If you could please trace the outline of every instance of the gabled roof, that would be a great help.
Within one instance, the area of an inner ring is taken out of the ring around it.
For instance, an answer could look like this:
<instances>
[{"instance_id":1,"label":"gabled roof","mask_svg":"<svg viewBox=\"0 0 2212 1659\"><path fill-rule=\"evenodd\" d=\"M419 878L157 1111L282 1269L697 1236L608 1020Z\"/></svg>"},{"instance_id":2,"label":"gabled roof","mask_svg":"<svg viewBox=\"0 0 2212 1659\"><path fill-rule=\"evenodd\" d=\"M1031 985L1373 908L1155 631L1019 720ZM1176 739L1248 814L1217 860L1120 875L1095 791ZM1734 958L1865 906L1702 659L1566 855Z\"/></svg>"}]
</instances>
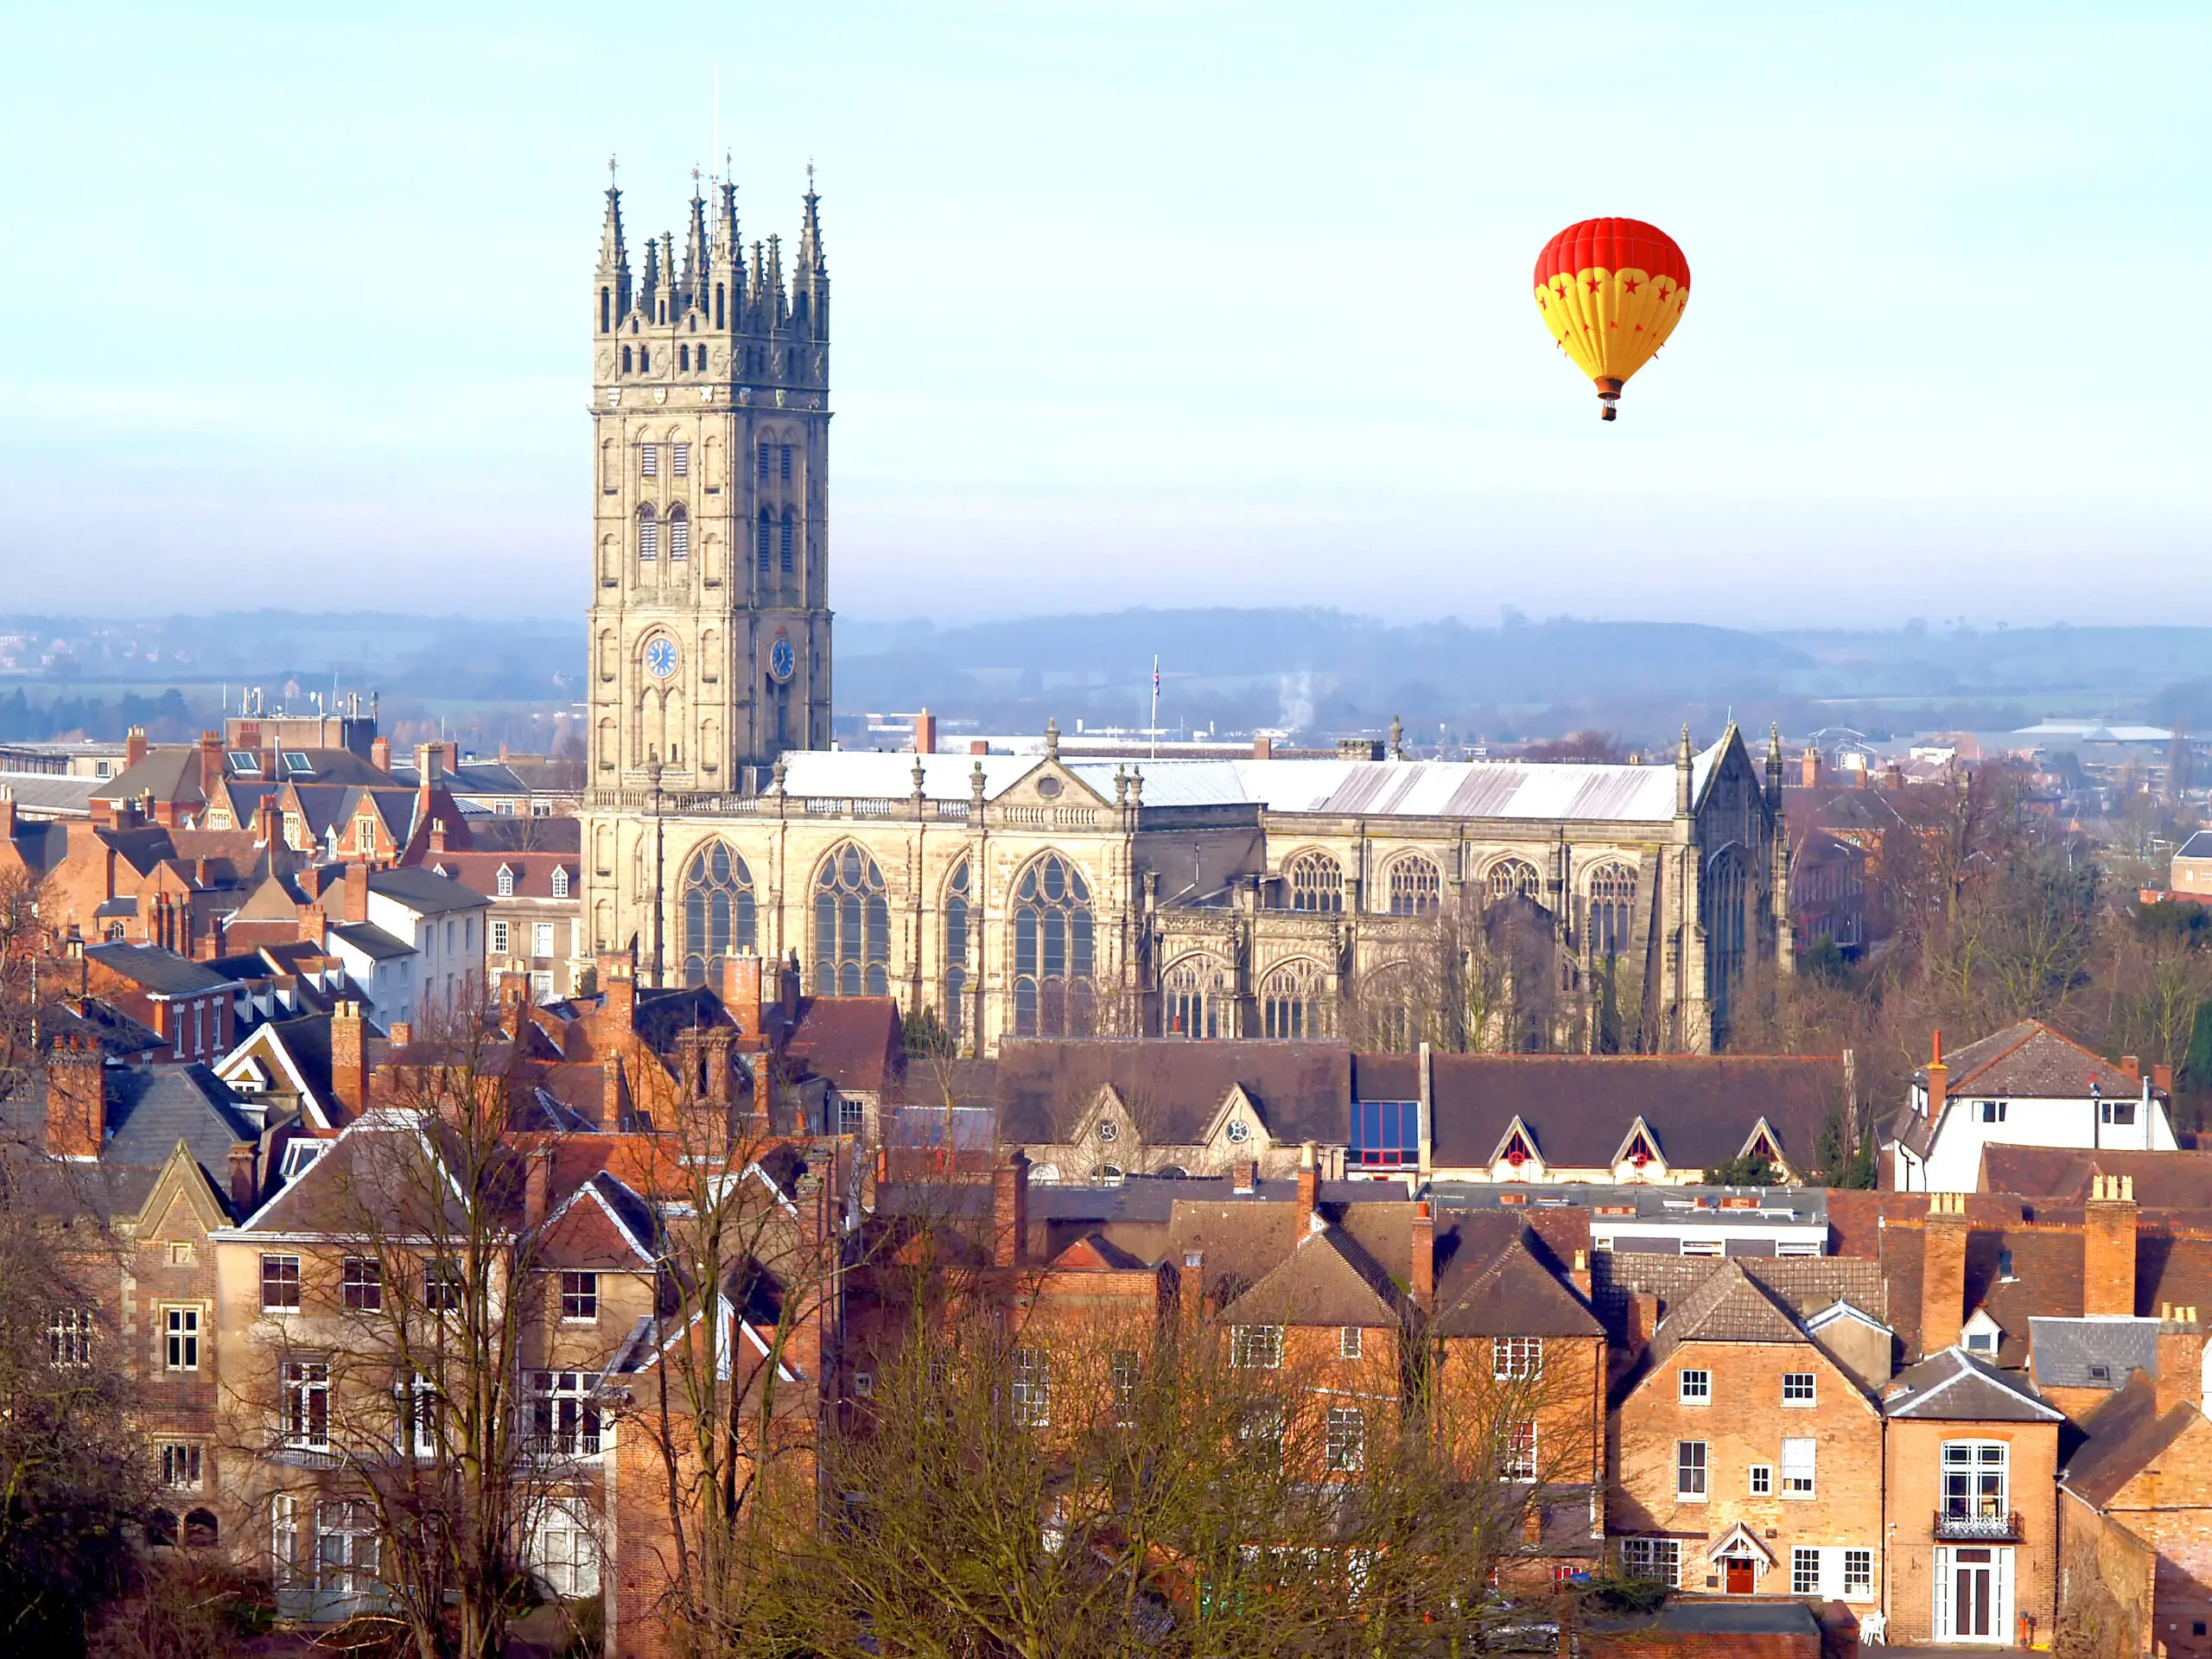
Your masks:
<instances>
[{"instance_id":1,"label":"gabled roof","mask_svg":"<svg viewBox=\"0 0 2212 1659\"><path fill-rule=\"evenodd\" d=\"M2157 1376L2161 1322L2155 1319L2072 1319L2041 1317L2031 1319L2030 1366L2036 1386L2120 1389L2136 1370Z\"/></svg>"},{"instance_id":2,"label":"gabled roof","mask_svg":"<svg viewBox=\"0 0 2212 1659\"><path fill-rule=\"evenodd\" d=\"M63 1037L84 1040L109 1055L127 1058L171 1048L171 1044L151 1029L94 995L64 1001L58 1000L41 1004L35 1015L35 1029L41 1046Z\"/></svg>"},{"instance_id":3,"label":"gabled roof","mask_svg":"<svg viewBox=\"0 0 2212 1659\"><path fill-rule=\"evenodd\" d=\"M1992 1144L1983 1147L1981 1186L1985 1192L2021 1194L2075 1205L2086 1202L2093 1174L2118 1175L2130 1178L2136 1203L2143 1209L2212 1210L2212 1150L2126 1151Z\"/></svg>"},{"instance_id":4,"label":"gabled roof","mask_svg":"<svg viewBox=\"0 0 2212 1659\"><path fill-rule=\"evenodd\" d=\"M1066 1141L1089 1113L1103 1086L1111 1086L1125 1103L1135 1128L1147 1146L1198 1145L1233 1086L1244 1090L1277 1145L1307 1140L1340 1146L1349 1139L1350 1049L1341 1043L1257 1039L1181 1042L1151 1040L1016 1039L1003 1042L996 1062L976 1062L958 1068L957 1086L968 1091L958 1104L997 1107L1001 1141L1052 1145ZM933 1067L912 1067L907 1082L915 1100L926 1102L936 1085Z\"/></svg>"},{"instance_id":5,"label":"gabled roof","mask_svg":"<svg viewBox=\"0 0 2212 1659\"><path fill-rule=\"evenodd\" d=\"M1604 1325L1549 1262L1549 1252L1513 1218L1490 1211L1439 1217L1439 1255L1454 1243L1459 1246L1439 1268L1432 1332L1438 1336L1603 1336ZM1497 1233L1500 1221L1511 1223L1510 1236L1484 1253L1480 1248L1482 1232Z\"/></svg>"},{"instance_id":6,"label":"gabled roof","mask_svg":"<svg viewBox=\"0 0 2212 1659\"><path fill-rule=\"evenodd\" d=\"M1681 1344L1688 1341L1809 1344L1809 1339L1789 1309L1735 1260L1717 1262L1708 1277L1663 1315L1648 1351L1650 1364L1658 1366Z\"/></svg>"},{"instance_id":7,"label":"gabled roof","mask_svg":"<svg viewBox=\"0 0 2212 1659\"><path fill-rule=\"evenodd\" d=\"M198 804L204 800L200 779L200 752L196 745L158 747L95 790L90 798L96 802L117 802L137 799L149 791L158 803Z\"/></svg>"},{"instance_id":8,"label":"gabled roof","mask_svg":"<svg viewBox=\"0 0 2212 1659\"><path fill-rule=\"evenodd\" d=\"M2017 1023L1957 1050L1947 1057L1948 1095L2018 1098L2087 1099L2094 1081L2106 1098L2139 1096L2141 1082L2130 1080L2118 1067L2050 1026L2031 1019ZM1915 1081L1925 1085L1928 1070L1923 1066L1915 1072Z\"/></svg>"},{"instance_id":9,"label":"gabled roof","mask_svg":"<svg viewBox=\"0 0 2212 1659\"><path fill-rule=\"evenodd\" d=\"M1306 1231L1285 1259L1222 1309L1220 1317L1231 1323L1382 1327L1399 1325L1408 1306L1404 1294L1369 1253L1341 1229L1326 1225Z\"/></svg>"},{"instance_id":10,"label":"gabled roof","mask_svg":"<svg viewBox=\"0 0 2212 1659\"><path fill-rule=\"evenodd\" d=\"M392 960L416 954L414 946L372 923L340 923L329 925L328 933L374 961Z\"/></svg>"},{"instance_id":11,"label":"gabled roof","mask_svg":"<svg viewBox=\"0 0 2212 1659\"><path fill-rule=\"evenodd\" d=\"M785 1046L785 1055L805 1073L822 1077L842 1090L881 1093L897 1080L903 1048L903 1030L896 1001L891 998L814 996L803 999Z\"/></svg>"},{"instance_id":12,"label":"gabled roof","mask_svg":"<svg viewBox=\"0 0 2212 1659\"><path fill-rule=\"evenodd\" d=\"M2063 1421L2063 1414L2034 1397L2029 1389L1989 1364L1954 1346L1899 1372L1881 1393L1885 1416L1923 1421L2056 1422Z\"/></svg>"},{"instance_id":13,"label":"gabled roof","mask_svg":"<svg viewBox=\"0 0 2212 1659\"><path fill-rule=\"evenodd\" d=\"M2148 1376L2138 1371L2087 1420L2088 1439L2077 1447L2058 1474L2063 1488L2097 1510L2106 1509L2137 1477L2153 1471L2182 1437L2205 1420L2202 1411L2182 1400L2161 1411L2156 1387Z\"/></svg>"},{"instance_id":14,"label":"gabled roof","mask_svg":"<svg viewBox=\"0 0 2212 1659\"><path fill-rule=\"evenodd\" d=\"M153 995L168 997L198 995L227 988L237 983L204 964L163 947L149 944L112 943L86 946L84 953L87 958L127 979Z\"/></svg>"},{"instance_id":15,"label":"gabled roof","mask_svg":"<svg viewBox=\"0 0 2212 1659\"><path fill-rule=\"evenodd\" d=\"M371 872L366 878L371 893L397 902L422 914L442 914L485 907L491 902L485 897L458 882L419 868L402 867Z\"/></svg>"},{"instance_id":16,"label":"gabled roof","mask_svg":"<svg viewBox=\"0 0 2212 1659\"><path fill-rule=\"evenodd\" d=\"M1194 1201L1178 1198L1172 1201L1168 1223L1169 1262L1187 1278L1193 1270L1202 1274L1204 1294L1217 1302L1231 1300L1265 1276L1289 1254L1301 1235L1296 1204L1284 1201ZM1201 1259L1197 1268L1191 1267L1193 1255Z\"/></svg>"},{"instance_id":17,"label":"gabled roof","mask_svg":"<svg viewBox=\"0 0 2212 1659\"><path fill-rule=\"evenodd\" d=\"M1051 1270L1084 1272L1142 1270L1148 1267L1141 1258L1109 1240L1102 1232L1094 1230L1065 1246L1049 1263Z\"/></svg>"},{"instance_id":18,"label":"gabled roof","mask_svg":"<svg viewBox=\"0 0 2212 1659\"><path fill-rule=\"evenodd\" d=\"M156 1166L165 1163L181 1141L218 1184L227 1189L229 1152L233 1145L255 1140L259 1131L236 1095L204 1064L108 1069L105 1078L109 1135L101 1159L118 1164Z\"/></svg>"}]
</instances>

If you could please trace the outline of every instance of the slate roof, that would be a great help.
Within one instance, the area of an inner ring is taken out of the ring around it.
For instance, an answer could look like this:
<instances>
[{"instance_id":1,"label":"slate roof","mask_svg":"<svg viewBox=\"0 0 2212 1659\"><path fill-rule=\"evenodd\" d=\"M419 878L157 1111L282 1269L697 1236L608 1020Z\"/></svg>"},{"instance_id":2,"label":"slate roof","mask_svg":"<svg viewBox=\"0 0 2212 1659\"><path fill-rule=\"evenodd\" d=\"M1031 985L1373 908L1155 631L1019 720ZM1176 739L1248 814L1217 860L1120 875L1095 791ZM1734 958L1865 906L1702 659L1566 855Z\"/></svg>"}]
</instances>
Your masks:
<instances>
[{"instance_id":1,"label":"slate roof","mask_svg":"<svg viewBox=\"0 0 2212 1659\"><path fill-rule=\"evenodd\" d=\"M2118 1067L2042 1021L2024 1020L1958 1049L1946 1057L1948 1096L2088 1099L2093 1079L2106 1098L2139 1096L2141 1083L2129 1080ZM1925 1085L1928 1071L1924 1065L1915 1072L1915 1081Z\"/></svg>"},{"instance_id":2,"label":"slate roof","mask_svg":"<svg viewBox=\"0 0 2212 1659\"><path fill-rule=\"evenodd\" d=\"M1898 1372L1881 1392L1884 1415L1893 1418L1954 1421L2061 1421L2063 1415L1993 1366L1957 1348L1948 1349Z\"/></svg>"},{"instance_id":3,"label":"slate roof","mask_svg":"<svg viewBox=\"0 0 2212 1659\"><path fill-rule=\"evenodd\" d=\"M168 1050L173 1046L154 1031L93 995L67 1001L54 1001L42 1004L35 1014L35 1028L41 1047L63 1036L89 1042L106 1054L124 1058Z\"/></svg>"},{"instance_id":4,"label":"slate roof","mask_svg":"<svg viewBox=\"0 0 2212 1659\"><path fill-rule=\"evenodd\" d=\"M1205 1294L1217 1304L1230 1300L1259 1281L1287 1255L1301 1235L1302 1224L1294 1202L1229 1201L1173 1201L1168 1224L1166 1259L1180 1274L1191 1272L1190 1257L1200 1255Z\"/></svg>"},{"instance_id":5,"label":"slate roof","mask_svg":"<svg viewBox=\"0 0 2212 1659\"><path fill-rule=\"evenodd\" d=\"M155 747L145 758L101 785L91 796L92 801L112 802L137 799L149 791L156 801L166 804L200 804L205 799L200 783L200 752L196 745Z\"/></svg>"},{"instance_id":6,"label":"slate roof","mask_svg":"<svg viewBox=\"0 0 2212 1659\"><path fill-rule=\"evenodd\" d=\"M2031 1318L2031 1372L2037 1387L2101 1388L2119 1390L2137 1369L2156 1377L2161 1321L2152 1319L2075 1319L2037 1317ZM2090 1366L2101 1366L2106 1375L2093 1376Z\"/></svg>"},{"instance_id":7,"label":"slate roof","mask_svg":"<svg viewBox=\"0 0 2212 1659\"><path fill-rule=\"evenodd\" d=\"M341 923L330 925L328 932L373 960L392 960L415 954L415 947L378 925L368 923Z\"/></svg>"},{"instance_id":8,"label":"slate roof","mask_svg":"<svg viewBox=\"0 0 2212 1659\"><path fill-rule=\"evenodd\" d=\"M1301 1236L1286 1257L1220 1309L1221 1318L1232 1323L1310 1325L1396 1326L1409 1308L1405 1294L1373 1256L1340 1228L1325 1225Z\"/></svg>"},{"instance_id":9,"label":"slate roof","mask_svg":"<svg viewBox=\"0 0 2212 1659\"><path fill-rule=\"evenodd\" d=\"M490 815L471 818L472 850L478 852L522 851L527 855L575 855L581 852L581 823L572 816L538 817Z\"/></svg>"},{"instance_id":10,"label":"slate roof","mask_svg":"<svg viewBox=\"0 0 2212 1659\"><path fill-rule=\"evenodd\" d=\"M2193 859L2212 859L2212 830L2200 830L2190 836L2174 854L2176 857Z\"/></svg>"},{"instance_id":11,"label":"slate roof","mask_svg":"<svg viewBox=\"0 0 2212 1659\"><path fill-rule=\"evenodd\" d=\"M169 997L196 995L226 988L237 983L204 964L163 947L149 944L111 943L86 946L85 957L126 978L154 995Z\"/></svg>"},{"instance_id":12,"label":"slate roof","mask_svg":"<svg viewBox=\"0 0 2212 1659\"><path fill-rule=\"evenodd\" d=\"M256 1140L260 1131L236 1095L204 1064L107 1069L105 1078L109 1136L101 1156L104 1162L146 1166L164 1165L181 1141L220 1191L227 1188L229 1151L233 1145Z\"/></svg>"},{"instance_id":13,"label":"slate roof","mask_svg":"<svg viewBox=\"0 0 2212 1659\"><path fill-rule=\"evenodd\" d=\"M1311 1140L1342 1146L1349 1138L1351 1050L1338 1043L1244 1039L1185 1043L1142 1040L1023 1039L1004 1041L997 1060L972 1062L953 1071L959 1104L995 1106L1001 1141L1050 1144L1065 1141L1107 1084L1116 1088L1148 1145L1193 1145L1206 1130L1232 1088L1241 1086L1252 1099L1269 1134L1279 1145ZM908 1081L918 1092L936 1090L931 1067L914 1067Z\"/></svg>"},{"instance_id":14,"label":"slate roof","mask_svg":"<svg viewBox=\"0 0 2212 1659\"><path fill-rule=\"evenodd\" d=\"M1801 1171L1813 1160L1821 1128L1846 1096L1841 1057L1441 1055L1433 1056L1433 1160L1440 1167L1487 1165L1516 1116L1529 1128L1540 1157L1550 1167L1609 1166L1637 1117L1643 1117L1669 1167L1707 1169L1736 1157L1764 1117L1784 1160ZM1360 1086L1401 1082L1363 1057ZM1412 1098L1412 1094L1362 1094L1362 1098Z\"/></svg>"},{"instance_id":15,"label":"slate roof","mask_svg":"<svg viewBox=\"0 0 2212 1659\"><path fill-rule=\"evenodd\" d=\"M399 902L423 914L441 914L488 906L490 900L458 882L441 877L428 870L410 866L373 871L366 876L370 893Z\"/></svg>"},{"instance_id":16,"label":"slate roof","mask_svg":"<svg viewBox=\"0 0 2212 1659\"><path fill-rule=\"evenodd\" d=\"M2155 1469L2163 1457L2203 1415L2196 1407L2178 1401L2161 1412L2155 1385L2148 1376L2139 1373L2090 1416L2084 1427L2088 1435L2059 1471L2060 1484L2095 1509L2103 1510L2138 1476Z\"/></svg>"},{"instance_id":17,"label":"slate roof","mask_svg":"<svg viewBox=\"0 0 2212 1659\"><path fill-rule=\"evenodd\" d=\"M798 1018L786 1039L784 1052L787 1058L806 1073L823 1077L840 1089L881 1094L899 1080L904 1054L903 1031L897 1003L891 998L846 997L810 997L801 1000Z\"/></svg>"},{"instance_id":18,"label":"slate roof","mask_svg":"<svg viewBox=\"0 0 2212 1659\"><path fill-rule=\"evenodd\" d=\"M1684 1342L1808 1343L1809 1339L1787 1307L1736 1261L1723 1260L1713 1263L1707 1278L1663 1314L1648 1351L1651 1364L1659 1364Z\"/></svg>"},{"instance_id":19,"label":"slate roof","mask_svg":"<svg viewBox=\"0 0 2212 1659\"><path fill-rule=\"evenodd\" d=\"M1739 1257L1728 1260L1758 1281L1803 1319L1841 1300L1884 1320L1891 1298L1879 1264L1873 1260L1832 1257ZM1664 1307L1678 1302L1702 1283L1713 1265L1711 1258L1668 1256L1656 1253L1598 1251L1592 1255L1592 1301L1610 1328L1618 1330L1626 1297L1632 1293L1658 1295Z\"/></svg>"},{"instance_id":20,"label":"slate roof","mask_svg":"<svg viewBox=\"0 0 2212 1659\"><path fill-rule=\"evenodd\" d=\"M555 899L553 878L556 868L566 869L569 884L566 899L581 903L582 887L580 855L573 849L564 854L549 851L484 850L474 848L469 850L423 853L424 866L435 874L441 870L449 878L490 899L499 899L498 880L501 868L509 870L513 883L510 898Z\"/></svg>"}]
</instances>

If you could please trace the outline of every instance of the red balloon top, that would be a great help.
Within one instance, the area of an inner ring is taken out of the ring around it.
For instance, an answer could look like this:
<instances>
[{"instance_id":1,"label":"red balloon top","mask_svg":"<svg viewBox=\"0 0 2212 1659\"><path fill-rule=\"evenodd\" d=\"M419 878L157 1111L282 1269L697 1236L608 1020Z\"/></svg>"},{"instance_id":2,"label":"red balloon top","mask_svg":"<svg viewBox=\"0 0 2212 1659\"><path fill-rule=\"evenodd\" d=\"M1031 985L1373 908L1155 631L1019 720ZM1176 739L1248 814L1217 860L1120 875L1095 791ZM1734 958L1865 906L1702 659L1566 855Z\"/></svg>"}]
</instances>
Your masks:
<instances>
[{"instance_id":1,"label":"red balloon top","mask_svg":"<svg viewBox=\"0 0 2212 1659\"><path fill-rule=\"evenodd\" d=\"M1685 289L1690 285L1690 271L1681 249L1667 234L1644 221L1622 218L1601 218L1581 221L1559 232L1546 244L1537 260L1533 286L1544 287L1557 275L1573 276L1594 267L1611 271L1639 268L1656 276L1670 277Z\"/></svg>"}]
</instances>

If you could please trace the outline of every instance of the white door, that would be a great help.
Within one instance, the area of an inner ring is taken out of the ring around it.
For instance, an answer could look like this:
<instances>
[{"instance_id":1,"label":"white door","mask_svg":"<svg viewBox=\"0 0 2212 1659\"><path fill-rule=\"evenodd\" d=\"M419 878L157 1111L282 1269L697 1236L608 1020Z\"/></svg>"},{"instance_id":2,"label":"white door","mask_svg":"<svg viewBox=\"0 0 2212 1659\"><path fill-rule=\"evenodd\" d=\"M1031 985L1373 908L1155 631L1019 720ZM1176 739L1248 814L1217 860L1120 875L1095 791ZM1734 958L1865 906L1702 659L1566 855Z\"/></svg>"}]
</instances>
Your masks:
<instances>
[{"instance_id":1,"label":"white door","mask_svg":"<svg viewBox=\"0 0 2212 1659\"><path fill-rule=\"evenodd\" d=\"M2012 1640L2012 1550L1988 1546L1960 1546L1936 1549L1935 1626L1938 1641L2003 1643Z\"/></svg>"}]
</instances>

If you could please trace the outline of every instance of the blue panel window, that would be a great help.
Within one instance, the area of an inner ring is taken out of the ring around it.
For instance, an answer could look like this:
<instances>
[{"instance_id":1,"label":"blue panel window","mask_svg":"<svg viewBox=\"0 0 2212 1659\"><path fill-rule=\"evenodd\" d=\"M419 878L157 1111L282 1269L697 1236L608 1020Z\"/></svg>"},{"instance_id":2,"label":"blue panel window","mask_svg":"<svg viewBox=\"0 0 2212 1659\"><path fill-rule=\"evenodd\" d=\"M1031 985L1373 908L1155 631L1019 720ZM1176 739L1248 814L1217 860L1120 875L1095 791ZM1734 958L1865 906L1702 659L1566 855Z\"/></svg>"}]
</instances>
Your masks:
<instances>
[{"instance_id":1,"label":"blue panel window","mask_svg":"<svg viewBox=\"0 0 2212 1659\"><path fill-rule=\"evenodd\" d=\"M1418 1102L1363 1101L1352 1103L1351 1112L1351 1161L1355 1165L1379 1167L1418 1166L1419 1106Z\"/></svg>"}]
</instances>

